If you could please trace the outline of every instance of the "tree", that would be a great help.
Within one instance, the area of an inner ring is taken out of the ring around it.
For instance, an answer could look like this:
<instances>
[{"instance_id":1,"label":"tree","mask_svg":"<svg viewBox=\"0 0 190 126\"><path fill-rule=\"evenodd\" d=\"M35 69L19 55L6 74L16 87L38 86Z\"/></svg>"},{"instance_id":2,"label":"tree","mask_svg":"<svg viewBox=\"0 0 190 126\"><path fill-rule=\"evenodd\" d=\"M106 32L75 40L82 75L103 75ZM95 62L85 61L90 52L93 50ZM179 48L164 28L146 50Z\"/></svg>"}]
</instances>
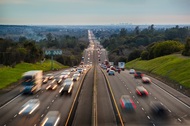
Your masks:
<instances>
[{"instance_id":1,"label":"tree","mask_svg":"<svg viewBox=\"0 0 190 126\"><path fill-rule=\"evenodd\" d=\"M186 56L190 56L190 37L188 38L187 38L184 49L182 53L182 55Z\"/></svg>"},{"instance_id":2,"label":"tree","mask_svg":"<svg viewBox=\"0 0 190 126\"><path fill-rule=\"evenodd\" d=\"M139 35L140 31L139 26L136 26L134 32L135 30L135 34L138 35Z\"/></svg>"},{"instance_id":3,"label":"tree","mask_svg":"<svg viewBox=\"0 0 190 126\"><path fill-rule=\"evenodd\" d=\"M124 28L123 27L120 31L120 35L119 33L120 37L125 37L127 34L127 30Z\"/></svg>"},{"instance_id":4,"label":"tree","mask_svg":"<svg viewBox=\"0 0 190 126\"><path fill-rule=\"evenodd\" d=\"M128 61L131 61L135 59L140 57L141 55L142 50L135 49L134 51L130 53L128 57Z\"/></svg>"},{"instance_id":5,"label":"tree","mask_svg":"<svg viewBox=\"0 0 190 126\"><path fill-rule=\"evenodd\" d=\"M148 60L149 58L149 52L147 51L143 51L141 54L141 59L144 60Z\"/></svg>"}]
</instances>

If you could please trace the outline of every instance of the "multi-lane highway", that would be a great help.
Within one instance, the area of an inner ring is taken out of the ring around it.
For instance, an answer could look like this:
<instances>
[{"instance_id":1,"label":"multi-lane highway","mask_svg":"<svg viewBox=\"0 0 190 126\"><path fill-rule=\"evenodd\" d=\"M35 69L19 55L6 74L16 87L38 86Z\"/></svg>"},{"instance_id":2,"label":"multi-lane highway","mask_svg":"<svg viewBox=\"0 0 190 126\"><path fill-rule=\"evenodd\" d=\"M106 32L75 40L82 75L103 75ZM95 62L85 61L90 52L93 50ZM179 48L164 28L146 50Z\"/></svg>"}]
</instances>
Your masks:
<instances>
[{"instance_id":1,"label":"multi-lane highway","mask_svg":"<svg viewBox=\"0 0 190 126\"><path fill-rule=\"evenodd\" d=\"M0 96L1 103L0 112L0 126L21 126L25 125L30 126L38 126L46 114L50 111L59 111L61 117L58 125L60 126L64 125L81 126L114 126L118 125L135 126L190 126L190 98L182 94L154 78L149 77L152 81L151 85L142 83L141 79L135 79L133 74L129 74L129 70L121 71L121 73L115 72L115 76L109 76L107 72L100 67L99 63L101 63L108 59L106 49L99 49L99 42L95 38L92 32L89 29L88 34L90 43L88 49L84 50L84 65L89 64L90 66L78 81L74 82L74 87L71 95L64 94L60 96L59 92L60 86L54 91L45 89L48 84L44 84L39 92L33 95L18 95L20 87L17 87L6 94ZM29 100L34 98L39 99L40 101L40 106L30 115L20 115L18 114L23 104L24 104ZM127 111L122 108L120 102L121 95L129 95L135 103L136 107L135 111ZM151 103L157 101L166 108L168 114L163 118L160 116L155 116L152 112ZM150 94L145 97L138 96L136 92L136 86L144 86ZM54 75L61 75L59 74L65 70L62 70L51 73ZM70 76L72 76L72 71ZM4 99L8 98L8 100Z\"/></svg>"}]
</instances>

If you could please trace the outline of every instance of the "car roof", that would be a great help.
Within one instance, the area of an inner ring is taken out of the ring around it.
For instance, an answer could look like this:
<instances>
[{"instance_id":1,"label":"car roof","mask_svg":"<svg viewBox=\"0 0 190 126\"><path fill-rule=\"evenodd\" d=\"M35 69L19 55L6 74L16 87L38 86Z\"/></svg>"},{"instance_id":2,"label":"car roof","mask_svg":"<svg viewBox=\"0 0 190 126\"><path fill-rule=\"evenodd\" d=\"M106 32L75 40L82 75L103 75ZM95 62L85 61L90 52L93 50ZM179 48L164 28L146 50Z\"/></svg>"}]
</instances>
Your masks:
<instances>
[{"instance_id":1,"label":"car roof","mask_svg":"<svg viewBox=\"0 0 190 126\"><path fill-rule=\"evenodd\" d=\"M142 91L147 90L142 86L137 86L136 88L140 91Z\"/></svg>"}]
</instances>

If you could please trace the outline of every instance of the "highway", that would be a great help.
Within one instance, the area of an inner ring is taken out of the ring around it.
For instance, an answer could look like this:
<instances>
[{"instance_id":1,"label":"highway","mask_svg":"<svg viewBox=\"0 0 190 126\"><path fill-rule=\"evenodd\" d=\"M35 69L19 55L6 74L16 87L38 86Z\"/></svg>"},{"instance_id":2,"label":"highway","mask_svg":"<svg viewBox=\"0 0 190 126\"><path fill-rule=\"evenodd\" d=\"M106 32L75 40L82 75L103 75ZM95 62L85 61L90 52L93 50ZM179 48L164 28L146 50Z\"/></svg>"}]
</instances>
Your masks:
<instances>
[{"instance_id":1,"label":"highway","mask_svg":"<svg viewBox=\"0 0 190 126\"><path fill-rule=\"evenodd\" d=\"M61 117L58 126L95 126L158 126L190 126L190 98L185 96L179 92L167 86L162 82L152 77L145 75L152 80L152 84L143 84L141 79L135 79L133 74L129 74L129 70L122 71L120 73L115 72L115 76L109 76L106 71L101 68L99 64L107 60L107 51L104 49L99 49L99 42L95 38L92 32L88 30L89 40L90 43L88 49L84 49L84 64L92 64L92 66L82 75L78 81L74 82L74 87L71 95L69 94L60 95L59 92L60 86L54 91L45 89L48 84L43 84L42 89L37 94L31 95L18 95L20 87L18 87L4 95L0 96L1 103L0 112L0 126L21 126L25 125L30 126L38 126L46 114L50 111L60 111ZM18 114L21 109L21 106L29 100L35 98L40 99L40 106L30 115L20 115ZM163 119L152 114L151 106L150 104L155 101L160 102L167 110L168 116ZM124 111L120 104L120 99L122 95L129 95L133 100L136 105L136 109L133 111ZM150 94L145 97L138 96L136 92L136 86L144 86ZM65 70L62 70L53 72L53 75L58 75ZM8 102L4 99L9 96L15 98ZM70 76L72 76L72 72Z\"/></svg>"}]
</instances>

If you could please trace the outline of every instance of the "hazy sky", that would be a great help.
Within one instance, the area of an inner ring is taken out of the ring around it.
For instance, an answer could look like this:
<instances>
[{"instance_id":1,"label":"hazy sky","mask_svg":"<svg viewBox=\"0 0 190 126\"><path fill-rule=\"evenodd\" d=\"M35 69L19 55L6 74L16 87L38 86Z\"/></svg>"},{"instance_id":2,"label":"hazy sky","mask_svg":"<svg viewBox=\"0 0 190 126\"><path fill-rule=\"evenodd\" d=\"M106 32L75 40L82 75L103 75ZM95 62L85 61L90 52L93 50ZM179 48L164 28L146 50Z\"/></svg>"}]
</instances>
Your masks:
<instances>
[{"instance_id":1,"label":"hazy sky","mask_svg":"<svg viewBox=\"0 0 190 126\"><path fill-rule=\"evenodd\" d=\"M190 24L190 0L0 0L0 24L25 24L32 25L41 24L48 25L46 24L57 25L78 25L101 24L115 24L122 23L145 24Z\"/></svg>"}]
</instances>

